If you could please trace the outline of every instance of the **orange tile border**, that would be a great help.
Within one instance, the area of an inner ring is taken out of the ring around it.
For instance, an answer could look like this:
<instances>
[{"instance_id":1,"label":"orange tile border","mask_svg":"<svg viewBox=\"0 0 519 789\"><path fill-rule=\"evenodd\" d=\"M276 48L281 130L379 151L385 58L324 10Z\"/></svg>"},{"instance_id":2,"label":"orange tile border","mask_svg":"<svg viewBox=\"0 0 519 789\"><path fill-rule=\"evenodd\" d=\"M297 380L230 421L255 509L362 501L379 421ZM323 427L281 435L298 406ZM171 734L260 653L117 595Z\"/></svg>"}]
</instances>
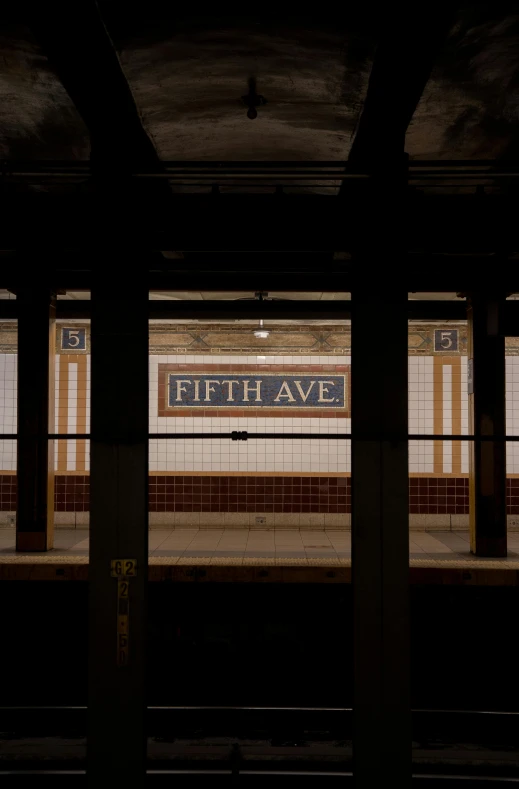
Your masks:
<instances>
[{"instance_id":1,"label":"orange tile border","mask_svg":"<svg viewBox=\"0 0 519 789\"><path fill-rule=\"evenodd\" d=\"M351 477L351 472L274 472L259 471L255 472L203 471L150 471L148 476L221 476L230 477L234 476L291 477L329 477L334 478ZM418 472L409 472L409 478L469 478L469 473ZM89 476L90 472L87 470L81 472L64 470L55 472L60 476ZM0 476L16 476L16 469L11 470L0 470ZM506 475L506 479L519 479L519 473L511 473Z\"/></svg>"},{"instance_id":2,"label":"orange tile border","mask_svg":"<svg viewBox=\"0 0 519 789\"><path fill-rule=\"evenodd\" d=\"M441 479L454 478L468 478L469 474L467 473L458 473L450 472L452 473L440 472L409 472L409 478L437 478Z\"/></svg>"},{"instance_id":3,"label":"orange tile border","mask_svg":"<svg viewBox=\"0 0 519 789\"><path fill-rule=\"evenodd\" d=\"M278 472L262 471L240 472L218 471L149 471L148 476L207 476L230 477L234 476L267 477L328 477L339 478L352 476L350 472ZM55 473L60 476L89 476L90 471L75 471L63 470ZM0 471L0 475L7 475L12 476L16 475L16 470L8 471Z\"/></svg>"}]
</instances>

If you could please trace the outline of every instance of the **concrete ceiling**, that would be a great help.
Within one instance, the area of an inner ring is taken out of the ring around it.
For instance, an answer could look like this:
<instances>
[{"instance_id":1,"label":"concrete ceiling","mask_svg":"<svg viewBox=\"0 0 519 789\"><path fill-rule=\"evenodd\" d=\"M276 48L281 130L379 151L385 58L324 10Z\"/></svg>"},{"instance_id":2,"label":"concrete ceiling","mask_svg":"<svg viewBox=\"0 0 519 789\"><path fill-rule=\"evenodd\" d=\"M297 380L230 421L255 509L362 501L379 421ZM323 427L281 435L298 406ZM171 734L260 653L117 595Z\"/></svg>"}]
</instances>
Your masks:
<instances>
[{"instance_id":1,"label":"concrete ceiling","mask_svg":"<svg viewBox=\"0 0 519 789\"><path fill-rule=\"evenodd\" d=\"M88 160L90 152L90 143L87 130L65 89L49 65L48 61L39 48L27 27L12 23L1 26L0 44L0 156L5 159Z\"/></svg>"},{"instance_id":2,"label":"concrete ceiling","mask_svg":"<svg viewBox=\"0 0 519 789\"><path fill-rule=\"evenodd\" d=\"M144 125L162 160L347 160L363 105L374 55L381 31L376 9L293 16L288 19L259 12L241 18L235 15L174 17L175 6L153 2L130 4L106 0L99 4ZM479 4L459 10L407 132L406 149L413 158L517 158L519 134L519 14L516 4ZM89 159L89 135L81 117L29 29L13 18L0 27L0 156L6 159ZM254 75L258 90L268 101L252 122L239 98L247 92L247 79Z\"/></svg>"}]
</instances>

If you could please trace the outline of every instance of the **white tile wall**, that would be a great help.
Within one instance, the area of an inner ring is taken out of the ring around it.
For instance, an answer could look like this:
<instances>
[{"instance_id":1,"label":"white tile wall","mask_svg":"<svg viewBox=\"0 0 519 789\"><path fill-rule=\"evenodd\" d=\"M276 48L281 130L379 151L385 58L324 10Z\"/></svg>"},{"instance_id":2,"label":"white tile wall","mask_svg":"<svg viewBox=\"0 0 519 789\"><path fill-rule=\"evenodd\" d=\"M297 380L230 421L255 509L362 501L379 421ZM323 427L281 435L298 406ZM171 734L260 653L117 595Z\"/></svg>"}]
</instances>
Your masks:
<instances>
[{"instance_id":1,"label":"white tile wall","mask_svg":"<svg viewBox=\"0 0 519 789\"><path fill-rule=\"evenodd\" d=\"M150 471L211 471L350 471L350 441L283 440L236 442L213 440L202 447L200 440L150 441ZM150 359L150 432L224 432L232 430L246 430L250 432L350 432L350 419L258 418L157 417L158 362L252 364L274 364L279 365L309 363L329 364L350 363L350 357L302 356L162 356L152 355ZM410 356L409 361L409 432L422 434L433 433L433 356ZM0 354L0 433L15 433L17 428L17 354ZM519 435L519 357L509 355L506 359L506 405L507 435ZM433 441L410 441L410 472L433 472ZM0 470L14 470L16 463L15 441L0 441ZM467 359L461 356L462 394L462 433L468 433ZM443 367L444 397L444 432L452 432L452 418L449 407L450 365ZM510 442L507 447L507 473L519 473L519 442ZM69 430L73 431L72 421L77 418L77 392L71 389L69 407ZM90 356L87 356L87 378L86 431L90 430ZM468 442L462 442L462 473L468 473ZM71 441L67 467L72 469L76 443ZM60 374L60 356L56 354L56 385ZM56 386L56 431L58 427L58 386ZM444 459L446 472L450 461L447 449Z\"/></svg>"},{"instance_id":2,"label":"white tile wall","mask_svg":"<svg viewBox=\"0 0 519 789\"><path fill-rule=\"evenodd\" d=\"M152 439L150 443L150 471L216 471L220 472L243 471L257 472L268 471L291 472L350 472L350 442L346 440L322 439L252 439L245 442L233 442L228 439L210 439L205 441L194 439ZM282 433L343 433L351 430L351 419L303 418L219 417L157 417L158 394L158 363L241 364L276 364L281 368L288 364L350 364L350 357L322 356L182 356L178 355L162 356L152 355L150 359L150 407L149 430L158 433L223 432L236 431Z\"/></svg>"},{"instance_id":3,"label":"white tile wall","mask_svg":"<svg viewBox=\"0 0 519 789\"><path fill-rule=\"evenodd\" d=\"M432 434L434 425L433 416L433 356L409 356L408 363L409 389L408 393L409 401L409 432L413 434ZM411 472L418 472L425 473L432 472L434 468L434 462L433 441L421 440L412 440L409 445L409 468Z\"/></svg>"},{"instance_id":4,"label":"white tile wall","mask_svg":"<svg viewBox=\"0 0 519 789\"><path fill-rule=\"evenodd\" d=\"M519 357L515 356L510 356L506 358L506 419L507 435L515 436L519 435ZM519 473L519 442L508 442L507 447L507 471L510 473Z\"/></svg>"},{"instance_id":5,"label":"white tile wall","mask_svg":"<svg viewBox=\"0 0 519 789\"><path fill-rule=\"evenodd\" d=\"M16 433L17 427L17 356L13 354L0 354L0 433ZM0 440L0 471L11 471L16 469L16 440Z\"/></svg>"},{"instance_id":6,"label":"white tile wall","mask_svg":"<svg viewBox=\"0 0 519 789\"><path fill-rule=\"evenodd\" d=\"M85 432L90 433L90 412L91 402L90 398L91 384L91 357L89 353L87 356L87 364L86 381L87 385L86 408L86 417ZM85 470L90 470L90 442L87 440L86 445Z\"/></svg>"},{"instance_id":7,"label":"white tile wall","mask_svg":"<svg viewBox=\"0 0 519 789\"><path fill-rule=\"evenodd\" d=\"M16 453L17 451L16 440L0 440L0 471L16 471L16 461L17 463Z\"/></svg>"},{"instance_id":8,"label":"white tile wall","mask_svg":"<svg viewBox=\"0 0 519 789\"><path fill-rule=\"evenodd\" d=\"M468 434L468 413L467 368L467 357L464 355L461 359L461 434ZM469 472L469 442L463 441L461 445L461 471L465 474Z\"/></svg>"},{"instance_id":9,"label":"white tile wall","mask_svg":"<svg viewBox=\"0 0 519 789\"><path fill-rule=\"evenodd\" d=\"M17 356L14 354L0 354L0 432L7 433L15 433L17 428Z\"/></svg>"}]
</instances>

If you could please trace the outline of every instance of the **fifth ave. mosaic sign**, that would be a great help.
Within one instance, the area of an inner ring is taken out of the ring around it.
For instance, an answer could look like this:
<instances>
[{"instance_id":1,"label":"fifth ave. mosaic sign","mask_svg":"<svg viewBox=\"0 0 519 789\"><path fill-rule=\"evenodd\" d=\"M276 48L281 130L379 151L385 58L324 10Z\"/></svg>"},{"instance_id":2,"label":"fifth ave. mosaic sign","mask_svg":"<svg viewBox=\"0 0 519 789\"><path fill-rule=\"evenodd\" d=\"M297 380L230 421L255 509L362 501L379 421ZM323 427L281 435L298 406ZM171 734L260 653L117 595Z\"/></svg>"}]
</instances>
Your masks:
<instances>
[{"instance_id":1,"label":"fifth ave. mosaic sign","mask_svg":"<svg viewBox=\"0 0 519 789\"><path fill-rule=\"evenodd\" d=\"M263 413L274 416L289 412L294 415L311 416L349 416L349 366L344 365L337 369L298 370L296 365L286 366L292 369L264 372L256 367L241 365L238 370L225 371L225 367L218 365L218 369L201 369L201 365L195 370L189 365L165 365L159 365L159 416L183 415L232 413L236 415L257 414Z\"/></svg>"},{"instance_id":2,"label":"fifth ave. mosaic sign","mask_svg":"<svg viewBox=\"0 0 519 789\"><path fill-rule=\"evenodd\" d=\"M214 373L188 376L184 374L169 373L168 407L187 407L194 408L221 407L290 408L343 408L345 403L345 375L277 375L273 374L259 375L246 374L230 376L229 374L215 375Z\"/></svg>"}]
</instances>

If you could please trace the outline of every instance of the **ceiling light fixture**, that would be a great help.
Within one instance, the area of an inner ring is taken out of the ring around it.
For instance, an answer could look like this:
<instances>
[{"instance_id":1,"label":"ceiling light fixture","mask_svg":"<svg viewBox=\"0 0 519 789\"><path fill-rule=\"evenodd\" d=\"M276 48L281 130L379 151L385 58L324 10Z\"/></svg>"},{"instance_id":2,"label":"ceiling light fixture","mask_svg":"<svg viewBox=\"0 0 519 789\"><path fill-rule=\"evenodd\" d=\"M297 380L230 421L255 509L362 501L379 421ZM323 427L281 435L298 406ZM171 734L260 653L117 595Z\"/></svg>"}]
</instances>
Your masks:
<instances>
[{"instance_id":1,"label":"ceiling light fixture","mask_svg":"<svg viewBox=\"0 0 519 789\"><path fill-rule=\"evenodd\" d=\"M247 95L242 96L242 103L248 107L247 116L249 119L254 120L258 115L256 107L262 106L267 103L264 97L256 92L256 81L255 77L250 77L248 81L249 90Z\"/></svg>"}]
</instances>

